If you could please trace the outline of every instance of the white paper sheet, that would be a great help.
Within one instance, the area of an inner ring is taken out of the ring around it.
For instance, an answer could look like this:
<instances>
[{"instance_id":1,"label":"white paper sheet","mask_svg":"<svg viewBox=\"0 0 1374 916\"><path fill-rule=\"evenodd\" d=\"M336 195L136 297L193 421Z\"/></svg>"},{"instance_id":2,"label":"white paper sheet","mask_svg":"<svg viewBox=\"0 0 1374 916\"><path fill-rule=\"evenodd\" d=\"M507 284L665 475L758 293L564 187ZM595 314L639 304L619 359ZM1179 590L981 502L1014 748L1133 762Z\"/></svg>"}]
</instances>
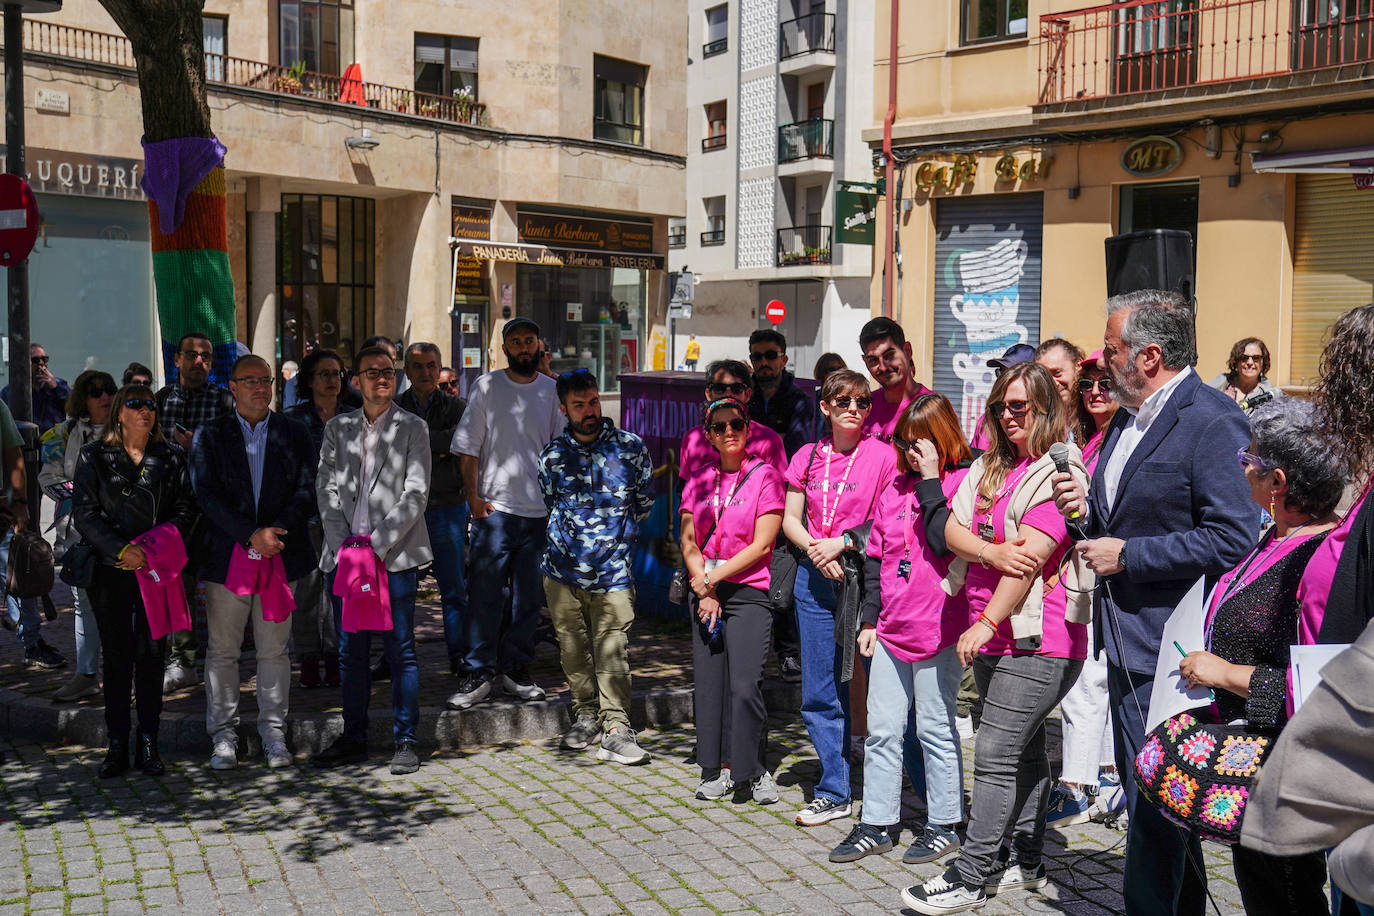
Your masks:
<instances>
[{"instance_id":1,"label":"white paper sheet","mask_svg":"<svg viewBox=\"0 0 1374 916\"><path fill-rule=\"evenodd\" d=\"M1298 710L1321 681L1321 669L1337 655L1349 648L1351 644L1323 644L1321 645L1293 645L1290 649L1290 659L1294 712Z\"/></svg>"},{"instance_id":2,"label":"white paper sheet","mask_svg":"<svg viewBox=\"0 0 1374 916\"><path fill-rule=\"evenodd\" d=\"M1173 643L1180 645L1185 653L1202 650L1204 646L1205 602L1204 579L1200 578L1183 598L1165 625L1158 655L1157 665L1146 722L1147 733L1169 718L1184 711L1208 705L1210 701L1209 690L1204 687L1188 689L1180 670L1180 663L1184 657Z\"/></svg>"}]
</instances>

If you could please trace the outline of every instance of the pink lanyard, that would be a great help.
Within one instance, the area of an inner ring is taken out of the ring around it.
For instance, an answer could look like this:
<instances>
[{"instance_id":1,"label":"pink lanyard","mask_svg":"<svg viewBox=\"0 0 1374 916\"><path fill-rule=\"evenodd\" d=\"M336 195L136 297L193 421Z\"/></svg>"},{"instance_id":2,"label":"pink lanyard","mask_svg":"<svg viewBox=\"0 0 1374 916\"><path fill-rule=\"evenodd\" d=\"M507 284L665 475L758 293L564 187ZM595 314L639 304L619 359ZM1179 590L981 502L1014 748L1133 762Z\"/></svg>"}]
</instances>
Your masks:
<instances>
[{"instance_id":1,"label":"pink lanyard","mask_svg":"<svg viewBox=\"0 0 1374 916\"><path fill-rule=\"evenodd\" d=\"M720 501L720 490L722 478L722 471L718 463L716 470L715 492L713 500L713 507L716 513L715 523L714 527L719 531L725 509L734 499L743 480L747 468L743 463L737 472L730 491L723 505ZM718 548L723 534L717 540Z\"/></svg>"},{"instance_id":2,"label":"pink lanyard","mask_svg":"<svg viewBox=\"0 0 1374 916\"><path fill-rule=\"evenodd\" d=\"M994 495L986 517L986 523L991 530L995 531L992 520L995 516L998 505L1003 499L1011 494L1027 473L1032 462L1028 460L1024 466L1010 474L1004 484ZM974 534L979 534L979 515L975 510L971 524L971 529ZM998 543L994 535L993 543Z\"/></svg>"},{"instance_id":3,"label":"pink lanyard","mask_svg":"<svg viewBox=\"0 0 1374 916\"><path fill-rule=\"evenodd\" d=\"M822 484L821 515L821 538L830 538L843 493L863 441L862 438L851 452L843 476L836 487L833 507L827 503L830 490L830 470L831 460L835 453L833 438L829 447L829 455L825 463L825 477Z\"/></svg>"},{"instance_id":4,"label":"pink lanyard","mask_svg":"<svg viewBox=\"0 0 1374 916\"><path fill-rule=\"evenodd\" d=\"M898 574L904 579L908 578L910 571L910 561L911 551L915 538L915 519L919 506L915 489L913 489L905 516L903 526L904 548L904 556L898 568Z\"/></svg>"}]
</instances>

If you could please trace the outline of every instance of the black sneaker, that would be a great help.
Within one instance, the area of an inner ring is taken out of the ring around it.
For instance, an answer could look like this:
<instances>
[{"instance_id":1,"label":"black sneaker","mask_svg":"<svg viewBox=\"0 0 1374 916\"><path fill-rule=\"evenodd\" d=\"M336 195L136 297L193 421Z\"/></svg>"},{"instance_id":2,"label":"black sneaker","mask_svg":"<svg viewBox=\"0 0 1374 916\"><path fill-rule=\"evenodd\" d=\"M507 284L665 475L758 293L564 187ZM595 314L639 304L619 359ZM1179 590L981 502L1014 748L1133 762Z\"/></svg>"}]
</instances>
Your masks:
<instances>
[{"instance_id":1,"label":"black sneaker","mask_svg":"<svg viewBox=\"0 0 1374 916\"><path fill-rule=\"evenodd\" d=\"M902 860L906 864L920 864L937 861L959 850L961 843L953 828L934 824L927 824L919 835L905 853Z\"/></svg>"},{"instance_id":2,"label":"black sneaker","mask_svg":"<svg viewBox=\"0 0 1374 916\"><path fill-rule=\"evenodd\" d=\"M477 703L487 699L491 695L493 688L493 679L474 672L466 675L460 683L456 692L447 699L447 708L460 710L469 708Z\"/></svg>"},{"instance_id":3,"label":"black sneaker","mask_svg":"<svg viewBox=\"0 0 1374 916\"><path fill-rule=\"evenodd\" d=\"M404 739L396 742L396 749L390 764L390 772L395 775L400 775L414 773L419 769L420 764L416 748L416 742Z\"/></svg>"},{"instance_id":4,"label":"black sneaker","mask_svg":"<svg viewBox=\"0 0 1374 916\"><path fill-rule=\"evenodd\" d=\"M802 671L800 662L797 657L788 655L781 658L779 662L779 672L782 680L788 683L800 683L802 679Z\"/></svg>"},{"instance_id":5,"label":"black sneaker","mask_svg":"<svg viewBox=\"0 0 1374 916\"><path fill-rule=\"evenodd\" d=\"M63 667L67 664L66 658L53 649L40 638L35 645L25 650L25 663L28 668L55 669Z\"/></svg>"},{"instance_id":6,"label":"black sneaker","mask_svg":"<svg viewBox=\"0 0 1374 916\"><path fill-rule=\"evenodd\" d=\"M522 668L514 668L502 675L501 680L502 687L507 694L525 701L537 701L547 698L544 689L535 684L527 670Z\"/></svg>"},{"instance_id":7,"label":"black sneaker","mask_svg":"<svg viewBox=\"0 0 1374 916\"><path fill-rule=\"evenodd\" d=\"M360 742L341 735L333 743L323 750L310 758L310 762L313 766L321 768L329 768L345 764L357 764L366 762L368 756L365 742Z\"/></svg>"},{"instance_id":8,"label":"black sneaker","mask_svg":"<svg viewBox=\"0 0 1374 916\"><path fill-rule=\"evenodd\" d=\"M956 865L951 865L943 874L930 879L923 883L904 889L901 894L902 902L916 912L930 916L960 912L980 908L987 902L987 896L982 886L973 887L964 883Z\"/></svg>"},{"instance_id":9,"label":"black sneaker","mask_svg":"<svg viewBox=\"0 0 1374 916\"><path fill-rule=\"evenodd\" d=\"M852 862L871 854L885 853L893 849L894 845L893 837L888 828L870 825L862 823L852 829L845 839L830 852L829 861L837 863Z\"/></svg>"}]
</instances>

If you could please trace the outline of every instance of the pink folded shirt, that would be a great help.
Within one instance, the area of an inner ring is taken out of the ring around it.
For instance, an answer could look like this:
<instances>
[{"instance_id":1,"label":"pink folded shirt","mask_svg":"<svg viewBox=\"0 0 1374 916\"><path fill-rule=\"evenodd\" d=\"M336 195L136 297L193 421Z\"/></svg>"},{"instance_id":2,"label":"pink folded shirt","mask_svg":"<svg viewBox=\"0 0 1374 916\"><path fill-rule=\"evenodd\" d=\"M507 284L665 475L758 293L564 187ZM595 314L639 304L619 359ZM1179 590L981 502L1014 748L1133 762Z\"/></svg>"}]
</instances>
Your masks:
<instances>
[{"instance_id":1,"label":"pink folded shirt","mask_svg":"<svg viewBox=\"0 0 1374 916\"><path fill-rule=\"evenodd\" d=\"M158 640L170 633L192 629L190 613L180 575L188 560L184 542L179 530L170 522L158 526L135 538L132 543L142 549L146 558L146 564L135 572L152 640Z\"/></svg>"},{"instance_id":2,"label":"pink folded shirt","mask_svg":"<svg viewBox=\"0 0 1374 916\"><path fill-rule=\"evenodd\" d=\"M294 597L285 576L284 565L280 554L265 559L255 550L246 549L240 544L236 544L232 552L225 583L226 589L239 596L258 595L261 600L263 619L269 622L282 622L287 620L295 607Z\"/></svg>"},{"instance_id":3,"label":"pink folded shirt","mask_svg":"<svg viewBox=\"0 0 1374 916\"><path fill-rule=\"evenodd\" d=\"M333 593L342 599L342 627L345 632L355 633L361 630L388 631L393 629L387 572L384 562L375 553L368 537L350 537L341 547L337 557Z\"/></svg>"}]
</instances>

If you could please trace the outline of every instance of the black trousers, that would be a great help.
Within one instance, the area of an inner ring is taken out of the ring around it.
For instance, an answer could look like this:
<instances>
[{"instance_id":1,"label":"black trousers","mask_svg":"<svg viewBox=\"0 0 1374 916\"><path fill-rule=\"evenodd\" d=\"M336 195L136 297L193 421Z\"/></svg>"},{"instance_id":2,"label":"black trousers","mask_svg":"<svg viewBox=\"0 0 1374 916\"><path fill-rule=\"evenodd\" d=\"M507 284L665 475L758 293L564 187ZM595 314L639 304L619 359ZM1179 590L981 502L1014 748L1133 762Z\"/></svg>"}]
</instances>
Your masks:
<instances>
[{"instance_id":1,"label":"black trousers","mask_svg":"<svg viewBox=\"0 0 1374 916\"><path fill-rule=\"evenodd\" d=\"M1327 879L1326 858L1324 851L1293 857L1273 856L1235 845L1233 849L1233 866L1246 916L1288 916L1293 913L1308 916L1326 916L1330 910L1324 887Z\"/></svg>"},{"instance_id":2,"label":"black trousers","mask_svg":"<svg viewBox=\"0 0 1374 916\"><path fill-rule=\"evenodd\" d=\"M727 759L731 763L732 779L740 785L765 773L766 727L767 713L762 690L764 661L769 647L773 618L767 594L758 588L722 582L716 589L721 600L723 637L713 641L705 625L698 621L694 628L694 705L697 736L696 756L704 774L714 774Z\"/></svg>"},{"instance_id":3,"label":"black trousers","mask_svg":"<svg viewBox=\"0 0 1374 916\"><path fill-rule=\"evenodd\" d=\"M137 701L139 732L156 735L160 722L166 637L155 641L151 637L135 573L100 564L95 569L89 591L102 643L105 715L109 737L128 739L131 725L130 696L132 691Z\"/></svg>"}]
</instances>

